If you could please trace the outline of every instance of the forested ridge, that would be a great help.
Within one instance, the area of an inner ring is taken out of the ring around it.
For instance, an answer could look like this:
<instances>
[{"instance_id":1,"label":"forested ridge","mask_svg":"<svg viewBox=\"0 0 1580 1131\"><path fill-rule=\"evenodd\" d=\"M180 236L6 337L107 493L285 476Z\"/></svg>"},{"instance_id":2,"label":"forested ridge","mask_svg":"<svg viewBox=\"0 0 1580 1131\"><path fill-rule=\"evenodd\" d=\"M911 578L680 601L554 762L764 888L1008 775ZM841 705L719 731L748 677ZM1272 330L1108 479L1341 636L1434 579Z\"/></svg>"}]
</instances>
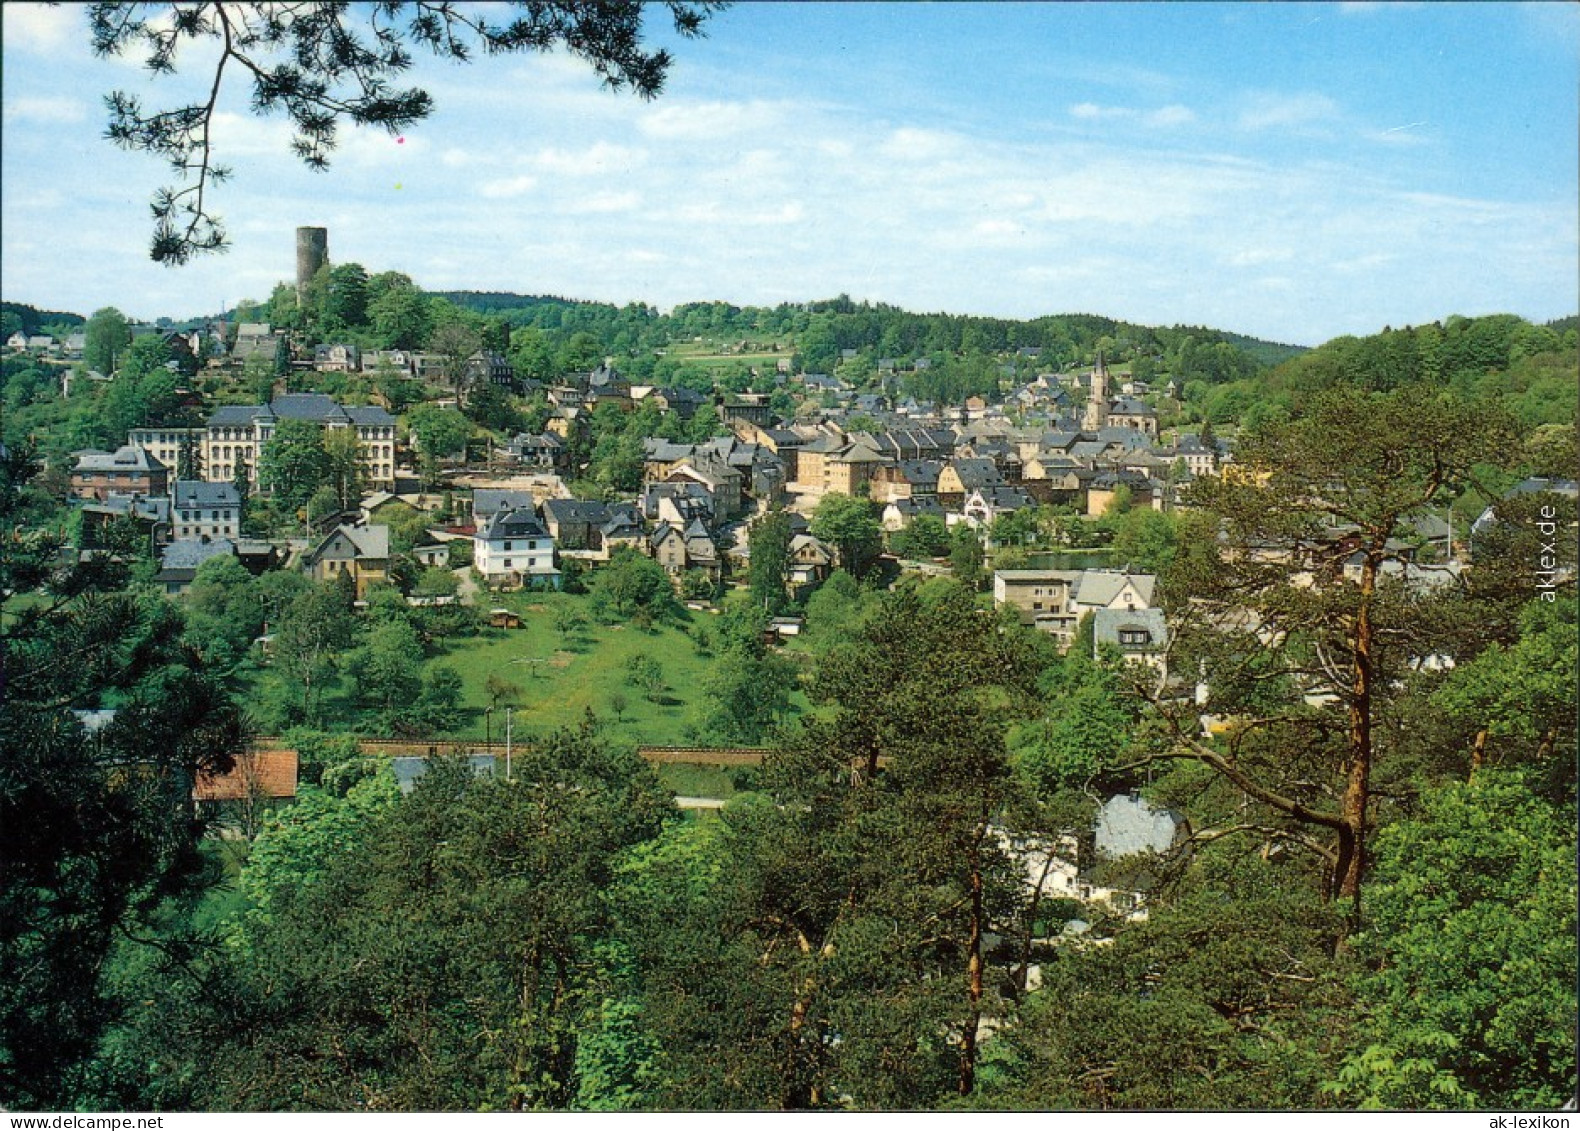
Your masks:
<instances>
[{"instance_id":1,"label":"forested ridge","mask_svg":"<svg viewBox=\"0 0 1580 1131\"><path fill-rule=\"evenodd\" d=\"M530 619L527 630L574 654L634 636L624 695L569 726L523 737L507 780L439 761L408 795L330 719L344 709L366 729L444 735L457 725L456 647L481 647L462 614L378 596L359 612L343 589L207 572L185 606L166 601L134 564L59 561L61 535L27 433L49 448L150 405L55 397L32 369L8 366L6 452L0 495L5 710L0 715L0 1103L8 1107L143 1110L1159 1109L1556 1108L1575 1090L1576 959L1573 500L1507 490L1526 477L1574 477L1575 328L1494 315L1343 339L1277 359L1210 331L1150 331L1085 317L1014 324L817 303L760 325L721 303L657 312L489 296L509 347L547 368L615 356L708 386L649 337L790 338L805 371L894 356L994 357L993 386L1024 344L1051 351L1029 365L1085 364L1098 348L1181 382L1182 417L1233 430L1243 475L1201 480L1177 514L1139 512L1089 524L1155 569L1174 637L1170 666L1203 678L1173 685L1083 641L1070 651L983 608L980 559L889 590L839 571L805 602L806 646L788 653L763 644L773 585L701 626L651 572L628 560ZM680 667L652 656L677 640L708 665L702 739L771 749L720 814L686 816L637 750L641 712L659 712ZM1181 817L1182 840L1165 856L1103 862L1092 882L1144 894L1146 914L1036 895L1026 873L1090 831L1100 802L1131 791ZM298 801L211 838L188 802L194 776L243 756L262 712L290 727L305 763ZM1384 567L1423 517L1452 508L1462 527L1493 505L1460 583L1424 589ZM385 303L305 333L398 332L408 284L384 278ZM1543 600L1546 506L1563 516L1553 600ZM277 639L274 667L249 675L241 656L266 623ZM139 397L173 397L153 357L132 367ZM623 421L597 460L614 483L631 444ZM1303 575L1268 547L1329 548ZM114 707L117 721L92 733L72 710Z\"/></svg>"}]
</instances>

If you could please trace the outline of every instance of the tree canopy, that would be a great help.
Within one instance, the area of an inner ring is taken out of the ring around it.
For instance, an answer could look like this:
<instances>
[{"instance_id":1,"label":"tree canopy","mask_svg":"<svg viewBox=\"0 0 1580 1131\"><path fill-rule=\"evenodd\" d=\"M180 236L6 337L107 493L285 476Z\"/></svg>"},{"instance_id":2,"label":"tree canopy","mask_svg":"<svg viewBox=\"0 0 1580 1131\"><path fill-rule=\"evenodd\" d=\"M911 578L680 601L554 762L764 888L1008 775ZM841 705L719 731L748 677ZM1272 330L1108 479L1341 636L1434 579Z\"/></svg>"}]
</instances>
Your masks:
<instances>
[{"instance_id":1,"label":"tree canopy","mask_svg":"<svg viewBox=\"0 0 1580 1131\"><path fill-rule=\"evenodd\" d=\"M132 55L154 76L176 76L193 44L217 45L218 55L193 101L161 110L147 110L138 96L117 90L106 98L110 113L107 135L117 145L164 159L176 181L155 193L152 259L175 266L227 245L226 230L208 200L211 188L229 178L230 169L216 163L218 108L227 70L250 76L253 113L284 112L293 127L292 152L312 170L327 169L342 123L401 131L429 116L435 103L425 89L396 85L412 67L414 47L451 62L467 63L475 56L563 49L590 65L608 87L652 98L661 91L673 59L666 50L646 47L643 38L644 5L631 0L606 3L566 0L512 3L508 9L487 10L446 2L385 3L373 6L324 5L305 8L296 4L255 0L238 4L95 3L90 9L91 47L101 57ZM676 31L683 36L700 35L706 19L722 5L706 0L665 0Z\"/></svg>"}]
</instances>

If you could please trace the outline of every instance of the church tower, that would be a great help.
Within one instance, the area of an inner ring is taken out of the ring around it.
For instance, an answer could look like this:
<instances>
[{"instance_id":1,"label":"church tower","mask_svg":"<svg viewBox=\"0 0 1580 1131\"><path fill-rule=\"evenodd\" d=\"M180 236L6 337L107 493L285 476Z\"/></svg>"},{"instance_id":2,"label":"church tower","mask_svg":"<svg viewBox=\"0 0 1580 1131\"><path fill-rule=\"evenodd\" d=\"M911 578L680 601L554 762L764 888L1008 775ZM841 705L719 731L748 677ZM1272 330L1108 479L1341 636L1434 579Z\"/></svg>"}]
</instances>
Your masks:
<instances>
[{"instance_id":1,"label":"church tower","mask_svg":"<svg viewBox=\"0 0 1580 1131\"><path fill-rule=\"evenodd\" d=\"M1090 398L1084 410L1081 427L1083 432L1097 432L1108 426L1109 401L1108 376L1103 355L1099 351L1090 384Z\"/></svg>"}]
</instances>

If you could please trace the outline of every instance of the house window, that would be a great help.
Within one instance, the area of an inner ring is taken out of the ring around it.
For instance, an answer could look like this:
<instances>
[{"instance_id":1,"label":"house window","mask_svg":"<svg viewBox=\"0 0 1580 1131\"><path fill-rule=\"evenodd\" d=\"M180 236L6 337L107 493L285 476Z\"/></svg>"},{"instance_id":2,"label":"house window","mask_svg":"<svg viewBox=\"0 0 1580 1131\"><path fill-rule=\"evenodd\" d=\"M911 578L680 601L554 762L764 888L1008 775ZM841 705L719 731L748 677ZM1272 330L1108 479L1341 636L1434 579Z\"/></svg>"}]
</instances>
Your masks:
<instances>
[{"instance_id":1,"label":"house window","mask_svg":"<svg viewBox=\"0 0 1580 1131\"><path fill-rule=\"evenodd\" d=\"M503 549L506 551L511 551L513 548L513 543L508 540L504 542Z\"/></svg>"},{"instance_id":2,"label":"house window","mask_svg":"<svg viewBox=\"0 0 1580 1131\"><path fill-rule=\"evenodd\" d=\"M1120 644L1126 646L1143 646L1150 642L1150 635L1144 630L1121 630L1118 635Z\"/></svg>"},{"instance_id":3,"label":"house window","mask_svg":"<svg viewBox=\"0 0 1580 1131\"><path fill-rule=\"evenodd\" d=\"M511 559L507 558L503 560L503 567L507 569L512 568L513 563Z\"/></svg>"}]
</instances>

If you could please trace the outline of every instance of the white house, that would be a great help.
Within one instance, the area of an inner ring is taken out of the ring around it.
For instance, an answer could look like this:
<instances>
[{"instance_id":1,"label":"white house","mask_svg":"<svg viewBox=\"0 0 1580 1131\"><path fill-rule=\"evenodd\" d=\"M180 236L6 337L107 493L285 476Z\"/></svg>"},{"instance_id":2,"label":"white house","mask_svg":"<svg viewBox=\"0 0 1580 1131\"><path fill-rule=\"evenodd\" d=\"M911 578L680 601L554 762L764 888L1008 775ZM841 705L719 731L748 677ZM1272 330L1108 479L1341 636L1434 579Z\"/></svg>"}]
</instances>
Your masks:
<instances>
[{"instance_id":1,"label":"white house","mask_svg":"<svg viewBox=\"0 0 1580 1131\"><path fill-rule=\"evenodd\" d=\"M233 484L182 480L172 485L172 519L176 539L237 539L240 535L241 499Z\"/></svg>"},{"instance_id":2,"label":"white house","mask_svg":"<svg viewBox=\"0 0 1580 1131\"><path fill-rule=\"evenodd\" d=\"M509 587L545 583L558 587L560 575L555 566L555 541L531 507L523 507L494 514L474 536L474 566L488 584Z\"/></svg>"}]
</instances>

